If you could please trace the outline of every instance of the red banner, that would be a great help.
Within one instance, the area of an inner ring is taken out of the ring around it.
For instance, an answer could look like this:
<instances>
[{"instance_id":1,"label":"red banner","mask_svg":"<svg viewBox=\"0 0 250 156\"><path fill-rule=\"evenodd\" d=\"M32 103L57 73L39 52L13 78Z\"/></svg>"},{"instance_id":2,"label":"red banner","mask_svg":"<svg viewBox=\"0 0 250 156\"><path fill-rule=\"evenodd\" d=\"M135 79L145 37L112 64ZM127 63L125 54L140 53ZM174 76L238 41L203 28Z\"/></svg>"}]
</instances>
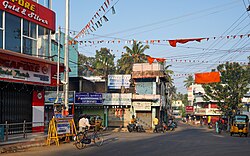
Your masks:
<instances>
[{"instance_id":1,"label":"red banner","mask_svg":"<svg viewBox=\"0 0 250 156\"><path fill-rule=\"evenodd\" d=\"M195 76L195 83L198 84L204 84L213 83L220 82L220 73L218 72L208 72L204 73L196 73Z\"/></svg>"},{"instance_id":2,"label":"red banner","mask_svg":"<svg viewBox=\"0 0 250 156\"><path fill-rule=\"evenodd\" d=\"M51 10L31 0L1 0L0 9L10 13L19 17L35 23L49 29L53 31L55 31L55 13Z\"/></svg>"}]
</instances>

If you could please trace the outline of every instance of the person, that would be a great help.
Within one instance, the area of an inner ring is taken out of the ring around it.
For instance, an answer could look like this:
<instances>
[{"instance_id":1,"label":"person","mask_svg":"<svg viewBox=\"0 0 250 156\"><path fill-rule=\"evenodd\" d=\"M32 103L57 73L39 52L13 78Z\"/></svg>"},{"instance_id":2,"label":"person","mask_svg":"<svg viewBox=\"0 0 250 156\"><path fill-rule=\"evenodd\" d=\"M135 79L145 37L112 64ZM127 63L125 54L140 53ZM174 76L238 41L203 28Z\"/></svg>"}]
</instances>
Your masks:
<instances>
[{"instance_id":1,"label":"person","mask_svg":"<svg viewBox=\"0 0 250 156\"><path fill-rule=\"evenodd\" d=\"M83 116L79 121L79 131L82 132L87 128L89 129L91 125L90 126L89 121L86 114L84 115Z\"/></svg>"},{"instance_id":2,"label":"person","mask_svg":"<svg viewBox=\"0 0 250 156\"><path fill-rule=\"evenodd\" d=\"M157 132L158 132L159 121L156 115L155 118L153 120L153 124L155 127L154 131Z\"/></svg>"},{"instance_id":3,"label":"person","mask_svg":"<svg viewBox=\"0 0 250 156\"><path fill-rule=\"evenodd\" d=\"M135 115L132 115L132 119L130 121L131 124L136 124L136 120Z\"/></svg>"}]
</instances>

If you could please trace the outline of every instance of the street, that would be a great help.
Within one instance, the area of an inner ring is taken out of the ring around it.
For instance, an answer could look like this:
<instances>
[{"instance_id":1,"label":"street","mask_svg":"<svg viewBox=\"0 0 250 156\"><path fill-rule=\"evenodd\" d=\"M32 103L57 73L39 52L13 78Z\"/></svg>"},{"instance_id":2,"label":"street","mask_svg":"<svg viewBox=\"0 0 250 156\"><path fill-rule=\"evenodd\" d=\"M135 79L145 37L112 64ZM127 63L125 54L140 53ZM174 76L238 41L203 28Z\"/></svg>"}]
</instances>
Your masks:
<instances>
[{"instance_id":1,"label":"street","mask_svg":"<svg viewBox=\"0 0 250 156\"><path fill-rule=\"evenodd\" d=\"M54 145L43 147L35 148L31 148L24 152L10 153L5 155L11 156L13 155L20 156L25 154L27 156L40 156L44 155L49 156L63 155L72 156L76 155L95 156L101 156L105 155L116 156L128 156L126 155L145 156L160 155L177 156L190 155L194 156L227 155L225 156L235 155L246 156L250 154L250 137L240 137L236 136L232 137L225 133L221 134L222 135L215 134L214 130L208 129L205 127L201 128L197 126L192 126L184 124L179 124L179 126L174 132L160 133L131 133L125 132L111 133L105 136L105 141L102 147L97 147L92 144L86 148L82 150L78 150L73 144L73 142L64 144L62 142L59 147Z\"/></svg>"}]
</instances>

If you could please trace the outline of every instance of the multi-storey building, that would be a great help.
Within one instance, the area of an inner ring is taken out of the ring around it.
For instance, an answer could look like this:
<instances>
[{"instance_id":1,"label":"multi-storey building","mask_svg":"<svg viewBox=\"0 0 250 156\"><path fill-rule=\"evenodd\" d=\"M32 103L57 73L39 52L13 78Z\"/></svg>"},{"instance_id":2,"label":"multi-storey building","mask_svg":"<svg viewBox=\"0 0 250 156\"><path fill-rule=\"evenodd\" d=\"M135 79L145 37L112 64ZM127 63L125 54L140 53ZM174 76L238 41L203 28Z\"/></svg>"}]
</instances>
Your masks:
<instances>
[{"instance_id":1,"label":"multi-storey building","mask_svg":"<svg viewBox=\"0 0 250 156\"><path fill-rule=\"evenodd\" d=\"M53 78L57 71L57 64L51 61L51 38L50 34L55 33L55 13L50 9L51 0L47 0L46 6L37 3L31 0L25 0L25 7L23 1L13 1L7 0L5 1L1 1L0 8L0 89L0 123L16 123L25 121L28 122L33 122L32 128L34 131L43 129L43 125L37 124L36 123L44 121L44 91L46 86L56 86L56 79ZM64 70L61 64L60 71Z\"/></svg>"},{"instance_id":2,"label":"multi-storey building","mask_svg":"<svg viewBox=\"0 0 250 156\"><path fill-rule=\"evenodd\" d=\"M211 122L215 123L214 122L218 119L221 114L220 110L218 109L217 102L213 100L207 101L204 100L203 97L205 93L204 88L203 90L202 85L198 84L196 84L189 86L193 89L188 89L193 92L193 104L194 112L193 114L195 118L197 121L201 119L203 119L206 123L209 115L211 118Z\"/></svg>"},{"instance_id":3,"label":"multi-storey building","mask_svg":"<svg viewBox=\"0 0 250 156\"><path fill-rule=\"evenodd\" d=\"M135 93L133 94L132 101L132 112L136 117L140 119L142 125L146 128L152 128L153 126L152 122L156 115L160 121L166 121L167 119L167 109L171 107L167 106L167 105L171 105L166 102L167 95L166 97L166 81L167 83L166 75L164 69L164 65L163 65L159 63L151 63L153 64L145 63L139 63L133 65L132 79L133 79L135 87Z\"/></svg>"}]
</instances>

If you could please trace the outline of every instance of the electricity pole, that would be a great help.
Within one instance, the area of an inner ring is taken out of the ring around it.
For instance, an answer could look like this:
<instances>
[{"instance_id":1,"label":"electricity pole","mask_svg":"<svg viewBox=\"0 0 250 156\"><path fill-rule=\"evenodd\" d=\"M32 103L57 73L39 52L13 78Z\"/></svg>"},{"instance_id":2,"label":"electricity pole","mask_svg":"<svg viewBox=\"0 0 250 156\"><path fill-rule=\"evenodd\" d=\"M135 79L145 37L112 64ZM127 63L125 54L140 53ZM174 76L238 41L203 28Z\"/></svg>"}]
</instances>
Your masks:
<instances>
[{"instance_id":1,"label":"electricity pole","mask_svg":"<svg viewBox=\"0 0 250 156\"><path fill-rule=\"evenodd\" d=\"M65 44L64 61L65 68L64 79L65 83L64 90L64 104L66 108L66 112L68 112L68 107L69 109L68 103L68 99L69 83L69 50L68 52L69 48L69 12L70 4L70 0L64 0L66 1L65 8L66 6L66 11L65 28Z\"/></svg>"}]
</instances>

